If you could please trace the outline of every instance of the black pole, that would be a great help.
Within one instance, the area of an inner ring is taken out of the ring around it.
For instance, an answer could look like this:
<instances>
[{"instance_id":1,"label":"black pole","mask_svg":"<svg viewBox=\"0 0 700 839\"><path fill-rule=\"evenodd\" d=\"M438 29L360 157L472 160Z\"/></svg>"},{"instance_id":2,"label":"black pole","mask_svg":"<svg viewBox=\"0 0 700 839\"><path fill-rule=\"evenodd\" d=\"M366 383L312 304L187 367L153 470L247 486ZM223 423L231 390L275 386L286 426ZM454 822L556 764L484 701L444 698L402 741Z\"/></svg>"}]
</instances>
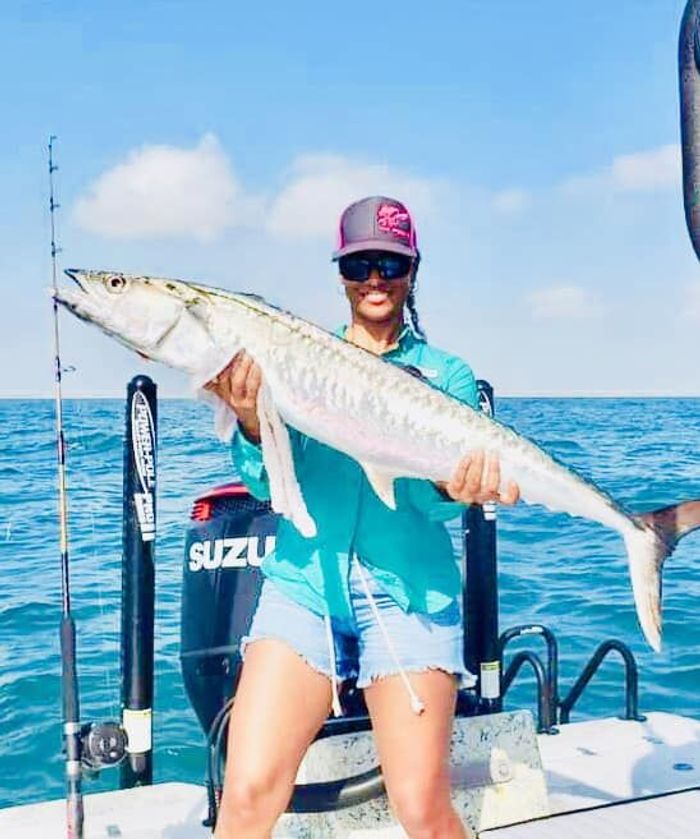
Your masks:
<instances>
[{"instance_id":1,"label":"black pole","mask_svg":"<svg viewBox=\"0 0 700 839\"><path fill-rule=\"evenodd\" d=\"M500 686L501 680L498 629L498 591L496 537L496 504L490 503L482 506L474 505L467 509L463 515L463 526L466 578L464 594L465 629L464 652L465 666L478 677L479 713L488 713L500 711L502 706ZM493 389L487 381L477 380L480 408L491 416L494 412L494 402Z\"/></svg>"},{"instance_id":2,"label":"black pole","mask_svg":"<svg viewBox=\"0 0 700 839\"><path fill-rule=\"evenodd\" d=\"M154 562L156 527L156 473L157 417L156 385L147 376L136 376L127 387L124 469L123 558L122 564L121 691L122 723L128 737L127 759L120 767L120 787L127 788L152 783L152 717L154 658L154 601L155 581Z\"/></svg>"},{"instance_id":3,"label":"black pole","mask_svg":"<svg viewBox=\"0 0 700 839\"><path fill-rule=\"evenodd\" d=\"M700 260L700 0L688 0L682 19L680 28L678 58L680 101L680 116L684 204L686 221L689 233L696 255Z\"/></svg>"}]
</instances>

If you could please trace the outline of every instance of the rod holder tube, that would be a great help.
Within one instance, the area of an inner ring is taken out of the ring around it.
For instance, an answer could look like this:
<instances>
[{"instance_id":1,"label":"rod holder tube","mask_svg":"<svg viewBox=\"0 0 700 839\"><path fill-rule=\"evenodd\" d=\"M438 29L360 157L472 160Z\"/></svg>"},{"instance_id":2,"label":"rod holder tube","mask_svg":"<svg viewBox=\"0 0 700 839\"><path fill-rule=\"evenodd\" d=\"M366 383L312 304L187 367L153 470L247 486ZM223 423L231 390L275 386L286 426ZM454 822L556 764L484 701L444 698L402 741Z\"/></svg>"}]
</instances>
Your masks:
<instances>
[{"instance_id":1,"label":"rod holder tube","mask_svg":"<svg viewBox=\"0 0 700 839\"><path fill-rule=\"evenodd\" d=\"M122 724L128 736L127 757L120 769L120 787L128 788L152 783L152 718L154 671L155 540L156 530L157 387L147 376L137 376L128 384L126 406L126 429L124 453L121 657L121 690Z\"/></svg>"},{"instance_id":2,"label":"rod holder tube","mask_svg":"<svg viewBox=\"0 0 700 839\"><path fill-rule=\"evenodd\" d=\"M696 256L700 259L700 0L688 0L680 26L678 56L681 139L684 205L687 227Z\"/></svg>"},{"instance_id":3,"label":"rod holder tube","mask_svg":"<svg viewBox=\"0 0 700 839\"><path fill-rule=\"evenodd\" d=\"M472 505L462 515L466 581L463 598L465 621L464 655L465 667L478 676L479 714L501 711L501 665L498 626L498 593L496 527L496 504L486 504L482 506ZM493 390L489 383L483 380L477 380L480 409L491 416L495 413Z\"/></svg>"}]
</instances>

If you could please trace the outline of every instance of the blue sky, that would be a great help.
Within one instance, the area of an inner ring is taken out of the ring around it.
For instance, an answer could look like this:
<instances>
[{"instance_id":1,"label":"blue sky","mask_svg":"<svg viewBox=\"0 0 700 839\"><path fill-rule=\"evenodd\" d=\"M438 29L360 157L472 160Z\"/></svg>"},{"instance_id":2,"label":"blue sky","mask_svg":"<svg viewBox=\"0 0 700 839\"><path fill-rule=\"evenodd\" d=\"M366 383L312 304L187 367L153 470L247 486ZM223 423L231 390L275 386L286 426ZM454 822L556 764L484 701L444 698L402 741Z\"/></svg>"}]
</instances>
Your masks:
<instances>
[{"instance_id":1,"label":"blue sky","mask_svg":"<svg viewBox=\"0 0 700 839\"><path fill-rule=\"evenodd\" d=\"M174 276L257 293L329 328L344 319L346 307L329 261L338 210L363 194L389 192L407 201L415 213L423 253L418 304L431 341L464 357L503 394L700 394L696 364L700 326L700 278L683 223L678 156L677 31L685 0L593 0L583 4L532 0L387 3L65 2L3 3L0 12L3 120L0 159L5 199L0 206L0 344L4 361L0 396L49 396L52 384L45 143L50 133L58 134L61 264L98 267ZM66 395L121 395L128 377L145 369L169 396L188 392L181 375L142 363L105 337L62 316L63 362L77 368L66 380Z\"/></svg>"}]
</instances>

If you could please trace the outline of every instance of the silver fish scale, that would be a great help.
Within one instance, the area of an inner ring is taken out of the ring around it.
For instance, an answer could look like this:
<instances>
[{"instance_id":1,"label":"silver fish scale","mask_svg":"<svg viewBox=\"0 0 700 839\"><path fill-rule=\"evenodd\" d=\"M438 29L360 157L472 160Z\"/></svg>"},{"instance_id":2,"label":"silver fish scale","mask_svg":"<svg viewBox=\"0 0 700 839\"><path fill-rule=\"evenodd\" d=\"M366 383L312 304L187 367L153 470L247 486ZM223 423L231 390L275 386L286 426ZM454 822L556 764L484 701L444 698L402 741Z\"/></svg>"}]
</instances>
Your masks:
<instances>
[{"instance_id":1,"label":"silver fish scale","mask_svg":"<svg viewBox=\"0 0 700 839\"><path fill-rule=\"evenodd\" d=\"M231 295L247 309L247 334L241 334L242 343L261 365L280 413L287 423L306 434L342 451L351 451L356 459L377 466L392 474L446 481L450 478L458 461L470 450L482 449L499 453L503 484L517 477L523 497L532 503L542 503L552 509L579 515L583 506L589 517L620 530L635 526L612 500L517 433L415 378L405 371L286 312L267 306L262 300Z\"/></svg>"}]
</instances>

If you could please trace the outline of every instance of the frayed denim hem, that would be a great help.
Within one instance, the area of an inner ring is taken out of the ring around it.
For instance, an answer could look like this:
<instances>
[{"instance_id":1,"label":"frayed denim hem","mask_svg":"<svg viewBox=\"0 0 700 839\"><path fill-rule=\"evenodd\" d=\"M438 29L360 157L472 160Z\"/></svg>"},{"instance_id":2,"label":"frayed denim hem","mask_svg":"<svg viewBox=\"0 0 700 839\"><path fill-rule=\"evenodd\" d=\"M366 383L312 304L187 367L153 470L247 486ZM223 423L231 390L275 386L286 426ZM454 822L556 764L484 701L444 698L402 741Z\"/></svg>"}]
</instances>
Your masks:
<instances>
[{"instance_id":1,"label":"frayed denim hem","mask_svg":"<svg viewBox=\"0 0 700 839\"><path fill-rule=\"evenodd\" d=\"M244 636L241 640L239 649L240 649L241 660L245 660L245 654L248 646L258 641L265 640L275 640L281 642L294 653L306 664L317 673L328 678L330 682L334 679L331 670L311 660L297 649L289 639L273 633L263 633L263 634L252 636ZM357 672L352 672L348 674L336 674L337 683L341 683L356 676Z\"/></svg>"},{"instance_id":2,"label":"frayed denim hem","mask_svg":"<svg viewBox=\"0 0 700 839\"><path fill-rule=\"evenodd\" d=\"M454 666L441 664L421 665L406 664L402 663L402 669L406 675L426 673L432 671L440 671L456 677L458 689L465 689L474 687L477 681L473 674L462 667L455 668ZM357 683L357 689L364 689L385 678L401 675L401 669L393 668L377 672L364 673Z\"/></svg>"}]
</instances>

